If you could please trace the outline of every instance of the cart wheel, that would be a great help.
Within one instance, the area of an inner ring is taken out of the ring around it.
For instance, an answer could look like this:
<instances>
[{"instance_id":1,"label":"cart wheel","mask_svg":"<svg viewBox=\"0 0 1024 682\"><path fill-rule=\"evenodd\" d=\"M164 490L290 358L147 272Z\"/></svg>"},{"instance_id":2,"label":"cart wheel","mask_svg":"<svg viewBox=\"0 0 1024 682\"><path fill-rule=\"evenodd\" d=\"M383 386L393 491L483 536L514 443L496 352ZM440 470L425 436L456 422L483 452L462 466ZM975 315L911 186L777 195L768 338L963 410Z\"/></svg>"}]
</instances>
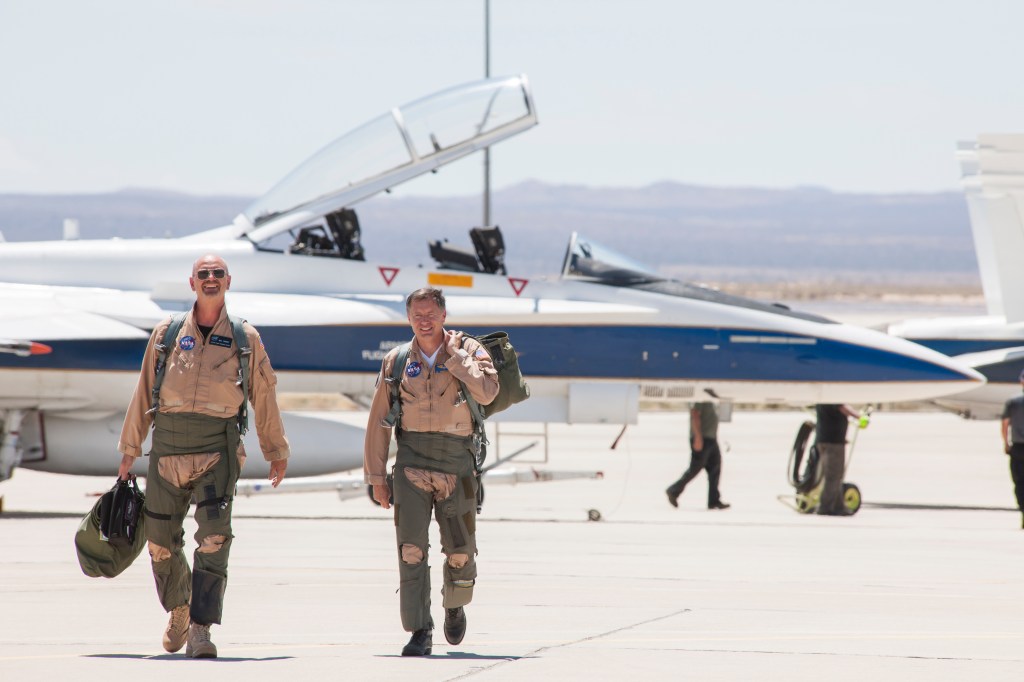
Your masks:
<instances>
[{"instance_id":1,"label":"cart wheel","mask_svg":"<svg viewBox=\"0 0 1024 682\"><path fill-rule=\"evenodd\" d=\"M862 500L860 490L855 484L849 483L843 483L843 501L846 508L851 514L856 514L860 507Z\"/></svg>"},{"instance_id":2,"label":"cart wheel","mask_svg":"<svg viewBox=\"0 0 1024 682\"><path fill-rule=\"evenodd\" d=\"M817 508L817 503L811 499L811 497L801 493L797 493L795 496L795 508L800 513L806 514L813 513Z\"/></svg>"}]
</instances>

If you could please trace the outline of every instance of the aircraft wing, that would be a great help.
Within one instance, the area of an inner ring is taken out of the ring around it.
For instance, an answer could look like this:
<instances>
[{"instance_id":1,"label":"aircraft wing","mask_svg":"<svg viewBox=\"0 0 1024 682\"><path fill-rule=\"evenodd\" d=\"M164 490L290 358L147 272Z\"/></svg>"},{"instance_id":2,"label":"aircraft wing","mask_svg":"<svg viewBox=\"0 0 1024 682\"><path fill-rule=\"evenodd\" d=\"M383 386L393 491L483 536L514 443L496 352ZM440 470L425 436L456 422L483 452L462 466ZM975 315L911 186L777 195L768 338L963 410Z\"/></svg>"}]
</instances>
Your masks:
<instances>
[{"instance_id":1,"label":"aircraft wing","mask_svg":"<svg viewBox=\"0 0 1024 682\"><path fill-rule=\"evenodd\" d=\"M103 357L120 354L128 347L146 343L150 333L127 321L160 316L159 308L145 297L110 290L24 285L0 285L0 371L0 409L93 409L97 393L104 390L103 382L94 378L91 388L82 390L59 378L42 377L38 370L64 362L69 353L89 352L82 371L97 370Z\"/></svg>"},{"instance_id":2,"label":"aircraft wing","mask_svg":"<svg viewBox=\"0 0 1024 682\"><path fill-rule=\"evenodd\" d=\"M478 81L451 88L394 109L337 139L298 167L238 216L231 227L193 235L192 239L223 237L245 237L256 243L355 203L531 128L537 121L532 95L525 75Z\"/></svg>"},{"instance_id":3,"label":"aircraft wing","mask_svg":"<svg viewBox=\"0 0 1024 682\"><path fill-rule=\"evenodd\" d=\"M285 478L275 489L268 480L239 480L236 489L236 494L247 497L257 495L336 491L341 500L367 495L367 486L364 482L362 474L347 474L343 475L317 476L313 477L293 477Z\"/></svg>"},{"instance_id":4,"label":"aircraft wing","mask_svg":"<svg viewBox=\"0 0 1024 682\"><path fill-rule=\"evenodd\" d=\"M124 339L148 338L150 329L167 314L144 292L128 292L114 289L17 284L0 284L0 337L26 339L61 340L115 338Z\"/></svg>"}]
</instances>

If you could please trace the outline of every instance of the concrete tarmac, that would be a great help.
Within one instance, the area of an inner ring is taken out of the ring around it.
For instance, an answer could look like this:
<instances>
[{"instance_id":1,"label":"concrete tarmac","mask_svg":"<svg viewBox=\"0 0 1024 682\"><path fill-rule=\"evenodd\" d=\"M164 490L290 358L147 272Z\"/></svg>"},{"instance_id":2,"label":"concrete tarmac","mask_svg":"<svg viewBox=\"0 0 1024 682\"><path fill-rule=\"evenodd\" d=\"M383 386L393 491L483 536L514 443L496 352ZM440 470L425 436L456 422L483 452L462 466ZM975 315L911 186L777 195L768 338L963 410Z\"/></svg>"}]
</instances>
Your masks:
<instances>
[{"instance_id":1,"label":"concrete tarmac","mask_svg":"<svg viewBox=\"0 0 1024 682\"><path fill-rule=\"evenodd\" d=\"M841 518L799 514L777 498L793 494L785 473L788 455L798 425L811 415L798 412L736 412L720 429L725 461L721 489L731 510L706 510L706 477L697 477L672 509L663 490L687 466L687 420L683 413L645 413L611 451L619 426L551 426L549 463L518 466L603 471L604 479L490 487L478 528L480 574L464 643L450 647L441 632L439 541L433 538L434 655L420 660L398 656L408 637L399 623L397 559L391 515L362 499L340 502L332 492L238 499L224 624L212 628L220 659L196 661L164 653L159 642L167 618L158 604L145 555L115 580L86 578L77 565L72 542L79 519L114 481L117 459L112 449L110 478L71 477L20 470L0 488L6 502L0 523L0 680L171 680L219 678L233 680L599 680L1000 680L1019 679L1024 666L1024 536L995 422L967 422L946 413L877 413L859 436L846 479L860 486L865 504L857 516ZM266 465L250 456L245 475L265 476ZM503 436L503 451L532 437ZM588 521L589 510L598 510L601 521ZM538 447L522 456L537 459Z\"/></svg>"}]
</instances>

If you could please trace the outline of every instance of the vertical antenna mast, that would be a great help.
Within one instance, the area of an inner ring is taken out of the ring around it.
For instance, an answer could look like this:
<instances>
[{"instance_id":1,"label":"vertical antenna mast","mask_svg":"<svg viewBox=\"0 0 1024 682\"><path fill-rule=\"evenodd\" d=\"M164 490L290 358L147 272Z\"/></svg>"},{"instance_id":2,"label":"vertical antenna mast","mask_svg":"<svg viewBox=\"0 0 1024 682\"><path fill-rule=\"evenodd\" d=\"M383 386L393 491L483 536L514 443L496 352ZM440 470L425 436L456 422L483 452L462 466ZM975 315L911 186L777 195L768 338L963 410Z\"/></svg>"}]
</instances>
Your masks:
<instances>
[{"instance_id":1,"label":"vertical antenna mast","mask_svg":"<svg viewBox=\"0 0 1024 682\"><path fill-rule=\"evenodd\" d=\"M483 164L484 170L483 211L483 226L490 226L490 147L488 146L483 150L484 158ZM490 39L490 27L489 13L490 0L485 0L484 9L485 28L484 26L485 78L490 78L490 51L489 47Z\"/></svg>"}]
</instances>

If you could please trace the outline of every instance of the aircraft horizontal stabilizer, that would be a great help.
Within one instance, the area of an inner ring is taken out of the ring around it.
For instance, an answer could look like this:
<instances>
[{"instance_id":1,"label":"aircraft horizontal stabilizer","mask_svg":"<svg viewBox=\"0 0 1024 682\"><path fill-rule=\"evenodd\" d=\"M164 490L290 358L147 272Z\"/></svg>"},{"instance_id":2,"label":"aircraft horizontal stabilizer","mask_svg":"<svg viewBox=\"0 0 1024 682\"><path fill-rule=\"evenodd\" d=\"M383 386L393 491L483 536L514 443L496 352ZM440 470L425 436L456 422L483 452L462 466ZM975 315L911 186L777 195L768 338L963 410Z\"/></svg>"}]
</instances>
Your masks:
<instances>
[{"instance_id":1,"label":"aircraft horizontal stabilizer","mask_svg":"<svg viewBox=\"0 0 1024 682\"><path fill-rule=\"evenodd\" d=\"M336 492L341 500L367 495L368 486L360 475L327 476L300 478L287 478L275 488L268 481L250 480L239 481L236 494L248 497L254 495L323 492ZM510 485L576 479L603 479L603 471L566 471L529 468L501 467L496 469L488 470L484 475L484 485Z\"/></svg>"}]
</instances>

